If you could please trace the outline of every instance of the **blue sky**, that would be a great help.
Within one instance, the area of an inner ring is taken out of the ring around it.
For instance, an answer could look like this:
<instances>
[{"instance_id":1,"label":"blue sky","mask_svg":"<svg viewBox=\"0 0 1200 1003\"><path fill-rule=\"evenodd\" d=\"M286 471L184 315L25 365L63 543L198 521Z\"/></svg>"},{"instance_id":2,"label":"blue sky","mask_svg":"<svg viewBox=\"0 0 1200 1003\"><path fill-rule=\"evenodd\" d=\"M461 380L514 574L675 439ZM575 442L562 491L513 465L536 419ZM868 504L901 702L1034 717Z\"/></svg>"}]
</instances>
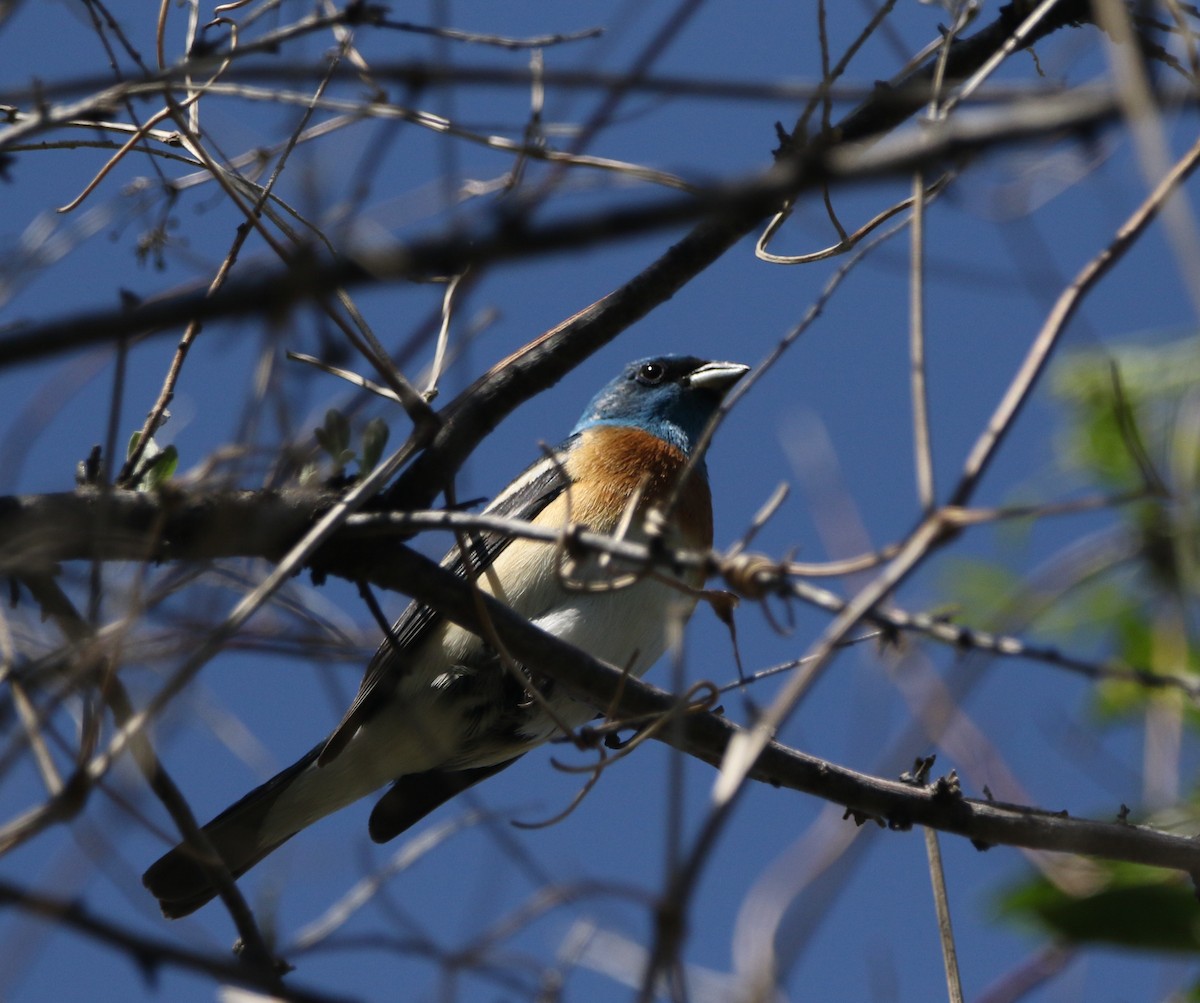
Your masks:
<instances>
[{"instance_id":1,"label":"blue sky","mask_svg":"<svg viewBox=\"0 0 1200 1003\"><path fill-rule=\"evenodd\" d=\"M607 774L574 814L548 829L513 829L507 821L547 819L565 807L581 780L550 766L570 750L541 750L388 847L369 844L366 801L300 835L241 883L287 947L368 871L475 808L489 814L423 854L320 950L292 954L296 984L367 999L509 999L521 991L478 975L452 976L430 959L431 947L453 953L529 905L545 881L581 892L493 946L506 972L564 957L567 999L625 998L603 963L649 942L643 895L661 891L672 848L669 819L676 798L687 835L703 820L714 771L651 742ZM792 495L753 543L766 554L818 561L895 541L918 521L907 374L909 244L902 232L852 271L811 328L726 420L709 455L719 548L734 542L781 481ZM943 498L1063 283L1104 244L1147 191L1125 134L1117 129L1089 144L1033 144L974 162L928 213L926 313L935 471ZM791 1000L930 1000L944 992L921 835L864 828L850 833L839 808L793 793L755 787L742 802L701 878L685 954L702 987L722 993L773 891L785 901L775 939L787 966L781 991ZM891 778L932 750L975 797L987 783L999 796L1104 819L1140 799L1141 728L1096 729L1086 682L1045 666L1012 661L963 664L938 647L916 647L901 666L868 643L839 656L785 728L783 741L838 763ZM109 154L85 148L21 151L8 169L0 243L11 295L0 307L3 326L115 305L119 289L144 297L211 278L239 221L208 184L180 195L162 270L136 260L136 245L162 203L131 185L154 174L148 159L126 159L72 215L53 213L80 192ZM339 718L378 635L352 587L296 579L285 593L345 639L341 657L283 655L262 649L308 638L310 627L281 607L256 616L243 643L213 661L158 725L159 751L198 815L206 818L312 746ZM570 428L593 392L631 358L668 351L757 364L801 318L844 258L792 269L758 262L747 239L672 299L501 425L466 466L458 496L489 495ZM279 193L347 247L408 237L486 218L489 197L442 209L437 178L496 179L512 158L418 129L365 123L296 151ZM209 324L190 355L163 439L176 444L187 477L213 452L240 440L268 453L284 431L302 441L329 407L360 407L344 384L281 360L282 348L319 353L330 335L306 312L268 329L247 321ZM2 878L69 899L144 935L219 952L235 934L217 906L172 925L161 919L137 876L163 849L172 826L126 762L77 818L0 859ZM630 278L679 236L668 231L598 249L489 268L457 311L456 344L482 328L445 376L443 402L498 360ZM101 347L0 372L0 494L71 490L76 462L106 436L114 373L112 349ZM629 95L586 152L650 165L698 181L735 178L769 164L775 121L794 122L796 101L728 101ZM652 66L656 76L802 82L819 78L815 3L700 4ZM116 952L11 913L0 915L0 992L7 999L211 999L212 982L166 969L149 981ZM606 26L604 38L546 49L546 68L624 71L676 9L667 3L494 4L462 1L393 10L393 17L515 36ZM1175 339L1194 325L1193 310L1169 243L1153 231L1090 297L1068 334L1067 349ZM1039 941L994 921L994 897L1028 867L1019 851L942 838L963 978L971 999L1021 965ZM107 61L79 3L22 4L0 28L0 102L38 80L106 76ZM956 602L956 560L986 559L1025 574L1104 519L1093 515L1037 526L1024 539L981 528L927 565L897 598L912 611ZM1061 409L1041 387L981 487L979 504L1063 498L1074 487L1053 465ZM172 654L131 657L122 677L137 699L149 698L208 618L223 616L264 569L252 564L211 576L141 628ZM1084 952L1034 1001L1157 999L1186 977L1181 966L1116 953ZM979 673L961 706L982 737L962 761L913 729L914 707L900 679L957 679ZM751 672L801 656L826 621L812 610L741 606L737 620L741 660ZM286 137L299 113L268 102L212 97L202 107L205 138L230 157ZM891 75L949 16L941 8L903 1L890 19L895 36L870 41L846 77L859 88ZM412 104L486 132L518 133L529 114L526 92L466 88L413 95ZM384 344L403 344L438 307L441 286L384 285L355 299ZM367 60L443 59L523 70L528 54L447 45L416 34L359 33ZM118 439L137 428L156 395L178 331L131 348ZM1085 83L1107 72L1099 31L1066 31L1037 51L1045 82ZM728 632L703 608L688 628L681 668L688 680L737 678ZM582 169L546 209L547 219L656 194ZM802 253L834 242L818 199L806 199L777 239L776 253ZM836 193L838 213L852 226L908 194L906 179ZM25 761L0 779L0 822L35 804L44 792ZM553 125L585 122L600 100L594 92L549 92L544 119ZM247 408L269 345L285 407ZM862 5L830 5L829 31L837 52L866 20ZM128 5L111 5L144 53L152 52L153 17ZM327 33L287 48L291 61L315 60L333 44ZM407 429L402 413L370 401L361 413L387 416L396 444ZM999 80L1037 81L1028 55L1017 55ZM113 568L111 617L138 573ZM274 260L253 238L238 265L247 273ZM11 613L22 637L48 633L28 607ZM184 14L170 7L168 58L180 51ZM1187 121L1167 124L1175 147L1190 141ZM725 711L743 721L751 708L732 692ZM234 471L260 471L264 453L251 453ZM750 691L761 707L779 685L770 681ZM71 568L68 581L85 596L86 568ZM575 968L565 960L576 943L592 943ZM672 671L663 663L648 678L665 687ZM431 359L422 346L410 376ZM282 21L306 9L284 3ZM164 162L172 179L191 169Z\"/></svg>"}]
</instances>

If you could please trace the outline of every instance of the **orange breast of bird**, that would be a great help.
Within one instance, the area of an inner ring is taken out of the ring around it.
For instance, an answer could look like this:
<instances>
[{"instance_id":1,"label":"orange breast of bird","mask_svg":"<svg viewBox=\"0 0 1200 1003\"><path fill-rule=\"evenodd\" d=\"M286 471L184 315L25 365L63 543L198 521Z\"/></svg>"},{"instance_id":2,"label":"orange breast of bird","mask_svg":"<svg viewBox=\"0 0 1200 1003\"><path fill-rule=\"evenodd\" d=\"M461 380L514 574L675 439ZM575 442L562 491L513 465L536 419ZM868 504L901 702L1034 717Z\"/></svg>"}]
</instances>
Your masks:
<instances>
[{"instance_id":1,"label":"orange breast of bird","mask_svg":"<svg viewBox=\"0 0 1200 1003\"><path fill-rule=\"evenodd\" d=\"M687 457L680 449L641 429L617 426L596 426L585 431L576 447L565 458L566 469L574 483L569 491L570 519L601 533L613 533L636 497L635 523L639 523L649 508L661 508L668 503L687 465ZM669 542L692 549L709 549L713 540L713 521L710 490L703 474L693 471L679 493L670 521L675 530Z\"/></svg>"}]
</instances>

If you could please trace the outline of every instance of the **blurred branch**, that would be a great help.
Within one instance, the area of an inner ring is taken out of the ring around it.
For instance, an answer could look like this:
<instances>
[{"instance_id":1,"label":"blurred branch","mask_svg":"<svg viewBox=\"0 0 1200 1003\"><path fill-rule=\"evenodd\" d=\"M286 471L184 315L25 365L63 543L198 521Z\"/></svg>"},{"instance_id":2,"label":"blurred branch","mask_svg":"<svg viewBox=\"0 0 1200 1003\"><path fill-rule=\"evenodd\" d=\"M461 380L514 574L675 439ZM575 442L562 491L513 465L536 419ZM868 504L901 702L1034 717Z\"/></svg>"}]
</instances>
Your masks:
<instances>
[{"instance_id":1,"label":"blurred branch","mask_svg":"<svg viewBox=\"0 0 1200 1003\"><path fill-rule=\"evenodd\" d=\"M694 197L670 197L643 204L583 214L540 226L528 225L516 214L477 230L384 249L365 249L334 258L299 255L289 267L261 271L257 277L230 282L212 296L201 291L173 294L129 308L89 311L37 324L11 326L0 340L0 366L27 362L86 345L159 334L180 323L250 315L276 315L341 288L462 273L466 268L586 248L602 242L639 236L699 219L701 223L646 270L566 323L575 324L623 321L625 327L664 301L776 209L781 200L809 190L904 175L1014 143L1063 134L1085 137L1120 115L1117 97L1105 91L1076 91L973 117L952 119L872 147L851 143L853 116L840 128L841 143L827 147L819 143L740 183L698 189ZM861 114L874 121L883 113L869 104ZM889 99L883 103L907 112L907 103Z\"/></svg>"},{"instance_id":2,"label":"blurred branch","mask_svg":"<svg viewBox=\"0 0 1200 1003\"><path fill-rule=\"evenodd\" d=\"M136 79L113 85L110 76L40 81L33 89L9 88L3 95L5 101L39 103L38 114L22 116L14 105L9 105L8 130L0 130L0 149L29 136L78 120L86 120L124 100L146 94L161 95L165 89L183 83L192 86L192 77L205 75L226 60L232 62L228 80L310 81L312 65L273 61L263 66L245 62L263 53L276 57L282 46L295 39L339 25L371 25L371 18L352 17L347 9L329 16L312 14L255 39L242 37L235 49L201 43L188 58L157 73L146 72ZM547 87L566 90L626 91L643 94L751 101L775 100L790 102L825 92L826 84L803 85L640 75L634 81L625 73L551 69L541 77ZM947 79L963 79L1016 48L1010 40L1017 36L1021 46L1030 46L1060 29L1093 23L1093 13L1088 0L1062 0L1030 30L1021 31L1021 24L1037 5L1026 0L1017 0L1001 7L991 25L954 45L947 63ZM493 88L504 85L527 91L532 82L529 71L490 66L414 62L373 63L372 76L417 92L436 86ZM899 86L887 88L888 94L910 105L910 114L930 99L933 70L929 65L910 74ZM865 96L868 106L882 97L878 86L865 90L842 88L836 96L841 100ZM45 107L45 101L82 92L85 97L68 105ZM357 80L354 70L346 69L334 74L332 80Z\"/></svg>"},{"instance_id":3,"label":"blurred branch","mask_svg":"<svg viewBox=\"0 0 1200 1003\"><path fill-rule=\"evenodd\" d=\"M21 581L41 608L43 617L52 618L73 650L72 659L80 664L68 674L89 682L105 701L118 727L125 727L135 716L133 705L113 665L114 660L97 641L96 633L50 576L36 573L22 576ZM242 967L262 972L262 985L276 990L281 987L279 974L265 938L239 888L224 868L214 868L214 881L239 933ZM134 735L129 747L139 769L186 839L192 840L215 859L220 859L199 827L189 805L159 759L146 735L140 732ZM42 812L27 813L14 824L0 828L0 854L39 834L46 825L73 817L84 805L91 792L93 778L78 770L63 790L55 791ZM76 758L81 765L93 755L97 728L81 729L86 737Z\"/></svg>"},{"instance_id":4,"label":"blurred branch","mask_svg":"<svg viewBox=\"0 0 1200 1003\"><path fill-rule=\"evenodd\" d=\"M148 937L93 914L76 902L39 894L0 878L0 906L15 909L55 923L122 952L151 980L160 968L175 968L204 974L221 981L267 992L271 998L299 1003L331 1003L347 999L305 990L292 984L280 985L277 979L259 969L211 954L206 954L179 947L169 941Z\"/></svg>"}]
</instances>

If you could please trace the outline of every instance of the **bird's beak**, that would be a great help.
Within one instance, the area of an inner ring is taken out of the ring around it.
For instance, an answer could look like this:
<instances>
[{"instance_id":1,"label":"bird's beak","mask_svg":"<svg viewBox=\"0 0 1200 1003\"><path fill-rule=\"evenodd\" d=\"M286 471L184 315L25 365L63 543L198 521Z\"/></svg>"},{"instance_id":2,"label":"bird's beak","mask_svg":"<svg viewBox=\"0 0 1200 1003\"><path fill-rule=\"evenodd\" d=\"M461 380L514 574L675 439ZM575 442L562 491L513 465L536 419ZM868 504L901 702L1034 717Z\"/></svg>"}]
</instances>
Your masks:
<instances>
[{"instance_id":1,"label":"bird's beak","mask_svg":"<svg viewBox=\"0 0 1200 1003\"><path fill-rule=\"evenodd\" d=\"M685 382L689 387L711 391L722 396L749 371L749 366L737 363L712 361L704 364L687 375Z\"/></svg>"}]
</instances>

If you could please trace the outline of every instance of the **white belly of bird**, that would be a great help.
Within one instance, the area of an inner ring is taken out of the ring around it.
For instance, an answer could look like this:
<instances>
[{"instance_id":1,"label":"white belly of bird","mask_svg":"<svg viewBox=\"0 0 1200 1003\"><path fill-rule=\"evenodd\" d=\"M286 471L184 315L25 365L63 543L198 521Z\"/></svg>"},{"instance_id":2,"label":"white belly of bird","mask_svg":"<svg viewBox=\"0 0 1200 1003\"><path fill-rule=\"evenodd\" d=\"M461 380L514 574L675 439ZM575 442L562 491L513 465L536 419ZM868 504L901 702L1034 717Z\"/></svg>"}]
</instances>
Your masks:
<instances>
[{"instance_id":1,"label":"white belly of bird","mask_svg":"<svg viewBox=\"0 0 1200 1003\"><path fill-rule=\"evenodd\" d=\"M480 637L445 621L420 645L420 653L402 672L397 696L367 720L337 757L321 767L312 766L288 788L272 811L271 832L292 832L387 785L397 777L439 768L461 769L501 763L559 734L559 723L573 729L596 717L597 709L567 696L561 686L555 686L549 701L554 714L532 713L523 721L516 742L472 748L468 734L470 722L463 707L445 695L455 677L479 663ZM565 586L552 567L563 555L549 545L537 547L505 550L478 583L541 629L619 669L640 677L662 655L694 609L696 599L691 591L648 576L624 587L582 590ZM573 570L573 580L616 581L629 571L618 567L601 568L593 561L587 568ZM508 671L492 663L487 672Z\"/></svg>"},{"instance_id":2,"label":"white belly of bird","mask_svg":"<svg viewBox=\"0 0 1200 1003\"><path fill-rule=\"evenodd\" d=\"M693 590L649 576L630 582L630 569L617 565L605 565L596 559L557 574L554 565L563 561L563 554L552 546L505 550L479 582L480 587L503 601L537 627L619 669L640 677L663 653L696 606ZM559 686L551 704L555 714L567 727L576 727L595 717L597 711L588 705L568 698ZM448 624L443 648L452 664L467 662L480 643L474 634ZM553 720L545 714L534 717L523 732L533 745L549 739L559 731ZM536 583L521 589L521 583ZM536 561L541 567L527 566Z\"/></svg>"}]
</instances>

